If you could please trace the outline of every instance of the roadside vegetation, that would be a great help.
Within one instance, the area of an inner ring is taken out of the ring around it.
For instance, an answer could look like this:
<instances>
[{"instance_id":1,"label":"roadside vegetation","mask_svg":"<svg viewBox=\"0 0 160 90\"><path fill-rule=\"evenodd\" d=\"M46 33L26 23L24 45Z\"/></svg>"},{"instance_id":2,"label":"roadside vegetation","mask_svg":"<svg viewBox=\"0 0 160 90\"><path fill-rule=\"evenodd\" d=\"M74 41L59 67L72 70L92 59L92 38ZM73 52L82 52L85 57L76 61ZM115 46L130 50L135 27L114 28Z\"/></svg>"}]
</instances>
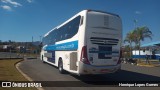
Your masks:
<instances>
[{"instance_id":1,"label":"roadside vegetation","mask_svg":"<svg viewBox=\"0 0 160 90\"><path fill-rule=\"evenodd\" d=\"M27 80L26 80L16 68L15 65L17 62L22 61L19 59L15 60L0 60L0 81L29 81ZM35 88L4 88L0 87L0 90L38 90Z\"/></svg>"},{"instance_id":2,"label":"roadside vegetation","mask_svg":"<svg viewBox=\"0 0 160 90\"><path fill-rule=\"evenodd\" d=\"M138 27L135 29L127 33L127 34L124 40L124 43L127 43L125 42L129 43L129 46L125 48L129 48L129 54L130 52L129 57L132 57L132 53L133 47L135 51L136 50L138 49L140 53L141 47L140 49L141 43L141 41L143 41L147 38L151 39L152 41L152 33L147 26L141 26L143 27Z\"/></svg>"},{"instance_id":3,"label":"roadside vegetation","mask_svg":"<svg viewBox=\"0 0 160 90\"><path fill-rule=\"evenodd\" d=\"M152 60L154 59L149 60L149 64L148 62L147 64L145 59L138 59L137 64L138 66L142 66L153 67L159 67L160 65L160 64L156 64L160 62L157 60Z\"/></svg>"},{"instance_id":4,"label":"roadside vegetation","mask_svg":"<svg viewBox=\"0 0 160 90\"><path fill-rule=\"evenodd\" d=\"M141 45L142 41L143 41L147 38L149 38L151 41L152 39L153 34L152 33L147 26L143 26L141 27L137 27L133 30L127 33L127 34L124 40L124 43L127 43L127 45L125 45L123 50L124 50L122 55L123 55L124 58L130 58L128 59L134 58L131 56L133 56L132 52L133 50L137 50L139 51L139 55L140 55L140 51L144 49L141 48ZM144 59L137 58L136 61L138 62L135 62L139 65L153 65L152 63L148 64L145 63ZM152 61L154 60L150 60L150 62Z\"/></svg>"}]
</instances>

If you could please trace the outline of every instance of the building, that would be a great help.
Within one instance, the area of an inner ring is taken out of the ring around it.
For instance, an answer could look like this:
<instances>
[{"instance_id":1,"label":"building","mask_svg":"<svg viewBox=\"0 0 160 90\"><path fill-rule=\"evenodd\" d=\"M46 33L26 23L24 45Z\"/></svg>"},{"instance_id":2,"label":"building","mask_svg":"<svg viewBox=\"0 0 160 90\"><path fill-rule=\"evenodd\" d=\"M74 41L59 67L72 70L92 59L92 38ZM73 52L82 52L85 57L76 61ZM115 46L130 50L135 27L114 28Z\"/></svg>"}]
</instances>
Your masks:
<instances>
[{"instance_id":1,"label":"building","mask_svg":"<svg viewBox=\"0 0 160 90\"><path fill-rule=\"evenodd\" d=\"M138 50L134 50L132 51L133 55L132 57L135 58L145 58L147 54L148 55L150 56L150 59L155 59L160 60L160 41L156 41L158 42L155 42L144 44L141 46L140 55Z\"/></svg>"}]
</instances>

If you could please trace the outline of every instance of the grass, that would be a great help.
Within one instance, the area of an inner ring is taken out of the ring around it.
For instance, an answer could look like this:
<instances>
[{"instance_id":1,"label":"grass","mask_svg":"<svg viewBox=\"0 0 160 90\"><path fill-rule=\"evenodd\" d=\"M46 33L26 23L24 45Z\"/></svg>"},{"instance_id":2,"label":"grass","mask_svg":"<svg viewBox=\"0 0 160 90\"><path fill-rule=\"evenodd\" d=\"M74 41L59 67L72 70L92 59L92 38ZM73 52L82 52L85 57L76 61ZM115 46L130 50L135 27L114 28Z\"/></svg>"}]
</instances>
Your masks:
<instances>
[{"instance_id":1,"label":"grass","mask_svg":"<svg viewBox=\"0 0 160 90\"><path fill-rule=\"evenodd\" d=\"M18 60L0 60L0 81L29 81L25 79L19 72L16 68L15 65L17 62L22 61L20 59ZM4 88L0 87L0 90L38 90L35 88Z\"/></svg>"},{"instance_id":2,"label":"grass","mask_svg":"<svg viewBox=\"0 0 160 90\"><path fill-rule=\"evenodd\" d=\"M155 67L160 66L160 65L154 64L153 62L159 63L158 62L160 61L156 60L157 61L153 60L149 60L149 63L146 63L145 59L139 59L137 63L139 66L144 66L151 67Z\"/></svg>"},{"instance_id":3,"label":"grass","mask_svg":"<svg viewBox=\"0 0 160 90\"><path fill-rule=\"evenodd\" d=\"M27 53L17 53L17 55L19 55L23 57L23 56L32 57L39 57L40 54Z\"/></svg>"}]
</instances>

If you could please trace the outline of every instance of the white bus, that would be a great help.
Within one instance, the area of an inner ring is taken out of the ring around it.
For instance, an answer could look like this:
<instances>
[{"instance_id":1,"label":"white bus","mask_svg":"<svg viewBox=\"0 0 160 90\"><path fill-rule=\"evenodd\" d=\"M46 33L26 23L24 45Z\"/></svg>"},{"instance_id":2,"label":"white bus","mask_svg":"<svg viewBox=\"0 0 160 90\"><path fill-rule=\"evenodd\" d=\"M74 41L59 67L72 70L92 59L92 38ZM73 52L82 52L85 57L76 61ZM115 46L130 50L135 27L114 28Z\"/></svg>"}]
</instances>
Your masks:
<instances>
[{"instance_id":1,"label":"white bus","mask_svg":"<svg viewBox=\"0 0 160 90\"><path fill-rule=\"evenodd\" d=\"M64 71L67 71L71 73L80 75L93 74L100 74L113 73L120 69L121 65L120 56L120 50L122 38L122 25L121 20L119 16L115 14L100 11L92 10L83 10L62 24L56 27L44 35L43 39L42 40L43 46L41 52L41 60L44 62L51 64L59 68L60 73L64 73Z\"/></svg>"}]
</instances>

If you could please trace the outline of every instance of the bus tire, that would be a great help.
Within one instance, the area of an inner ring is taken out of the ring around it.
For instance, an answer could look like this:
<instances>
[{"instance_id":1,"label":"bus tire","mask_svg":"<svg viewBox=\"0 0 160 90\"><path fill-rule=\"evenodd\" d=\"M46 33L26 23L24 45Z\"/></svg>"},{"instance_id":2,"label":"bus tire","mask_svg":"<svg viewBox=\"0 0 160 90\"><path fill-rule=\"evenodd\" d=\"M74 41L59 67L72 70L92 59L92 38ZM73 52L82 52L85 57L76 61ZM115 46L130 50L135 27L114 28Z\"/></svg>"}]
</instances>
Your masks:
<instances>
[{"instance_id":1,"label":"bus tire","mask_svg":"<svg viewBox=\"0 0 160 90\"><path fill-rule=\"evenodd\" d=\"M61 59L60 58L58 65L59 72L62 74L66 73L65 72L63 68L63 63Z\"/></svg>"},{"instance_id":2,"label":"bus tire","mask_svg":"<svg viewBox=\"0 0 160 90\"><path fill-rule=\"evenodd\" d=\"M43 60L43 55L40 57L42 58L42 62L45 63L44 58Z\"/></svg>"}]
</instances>

